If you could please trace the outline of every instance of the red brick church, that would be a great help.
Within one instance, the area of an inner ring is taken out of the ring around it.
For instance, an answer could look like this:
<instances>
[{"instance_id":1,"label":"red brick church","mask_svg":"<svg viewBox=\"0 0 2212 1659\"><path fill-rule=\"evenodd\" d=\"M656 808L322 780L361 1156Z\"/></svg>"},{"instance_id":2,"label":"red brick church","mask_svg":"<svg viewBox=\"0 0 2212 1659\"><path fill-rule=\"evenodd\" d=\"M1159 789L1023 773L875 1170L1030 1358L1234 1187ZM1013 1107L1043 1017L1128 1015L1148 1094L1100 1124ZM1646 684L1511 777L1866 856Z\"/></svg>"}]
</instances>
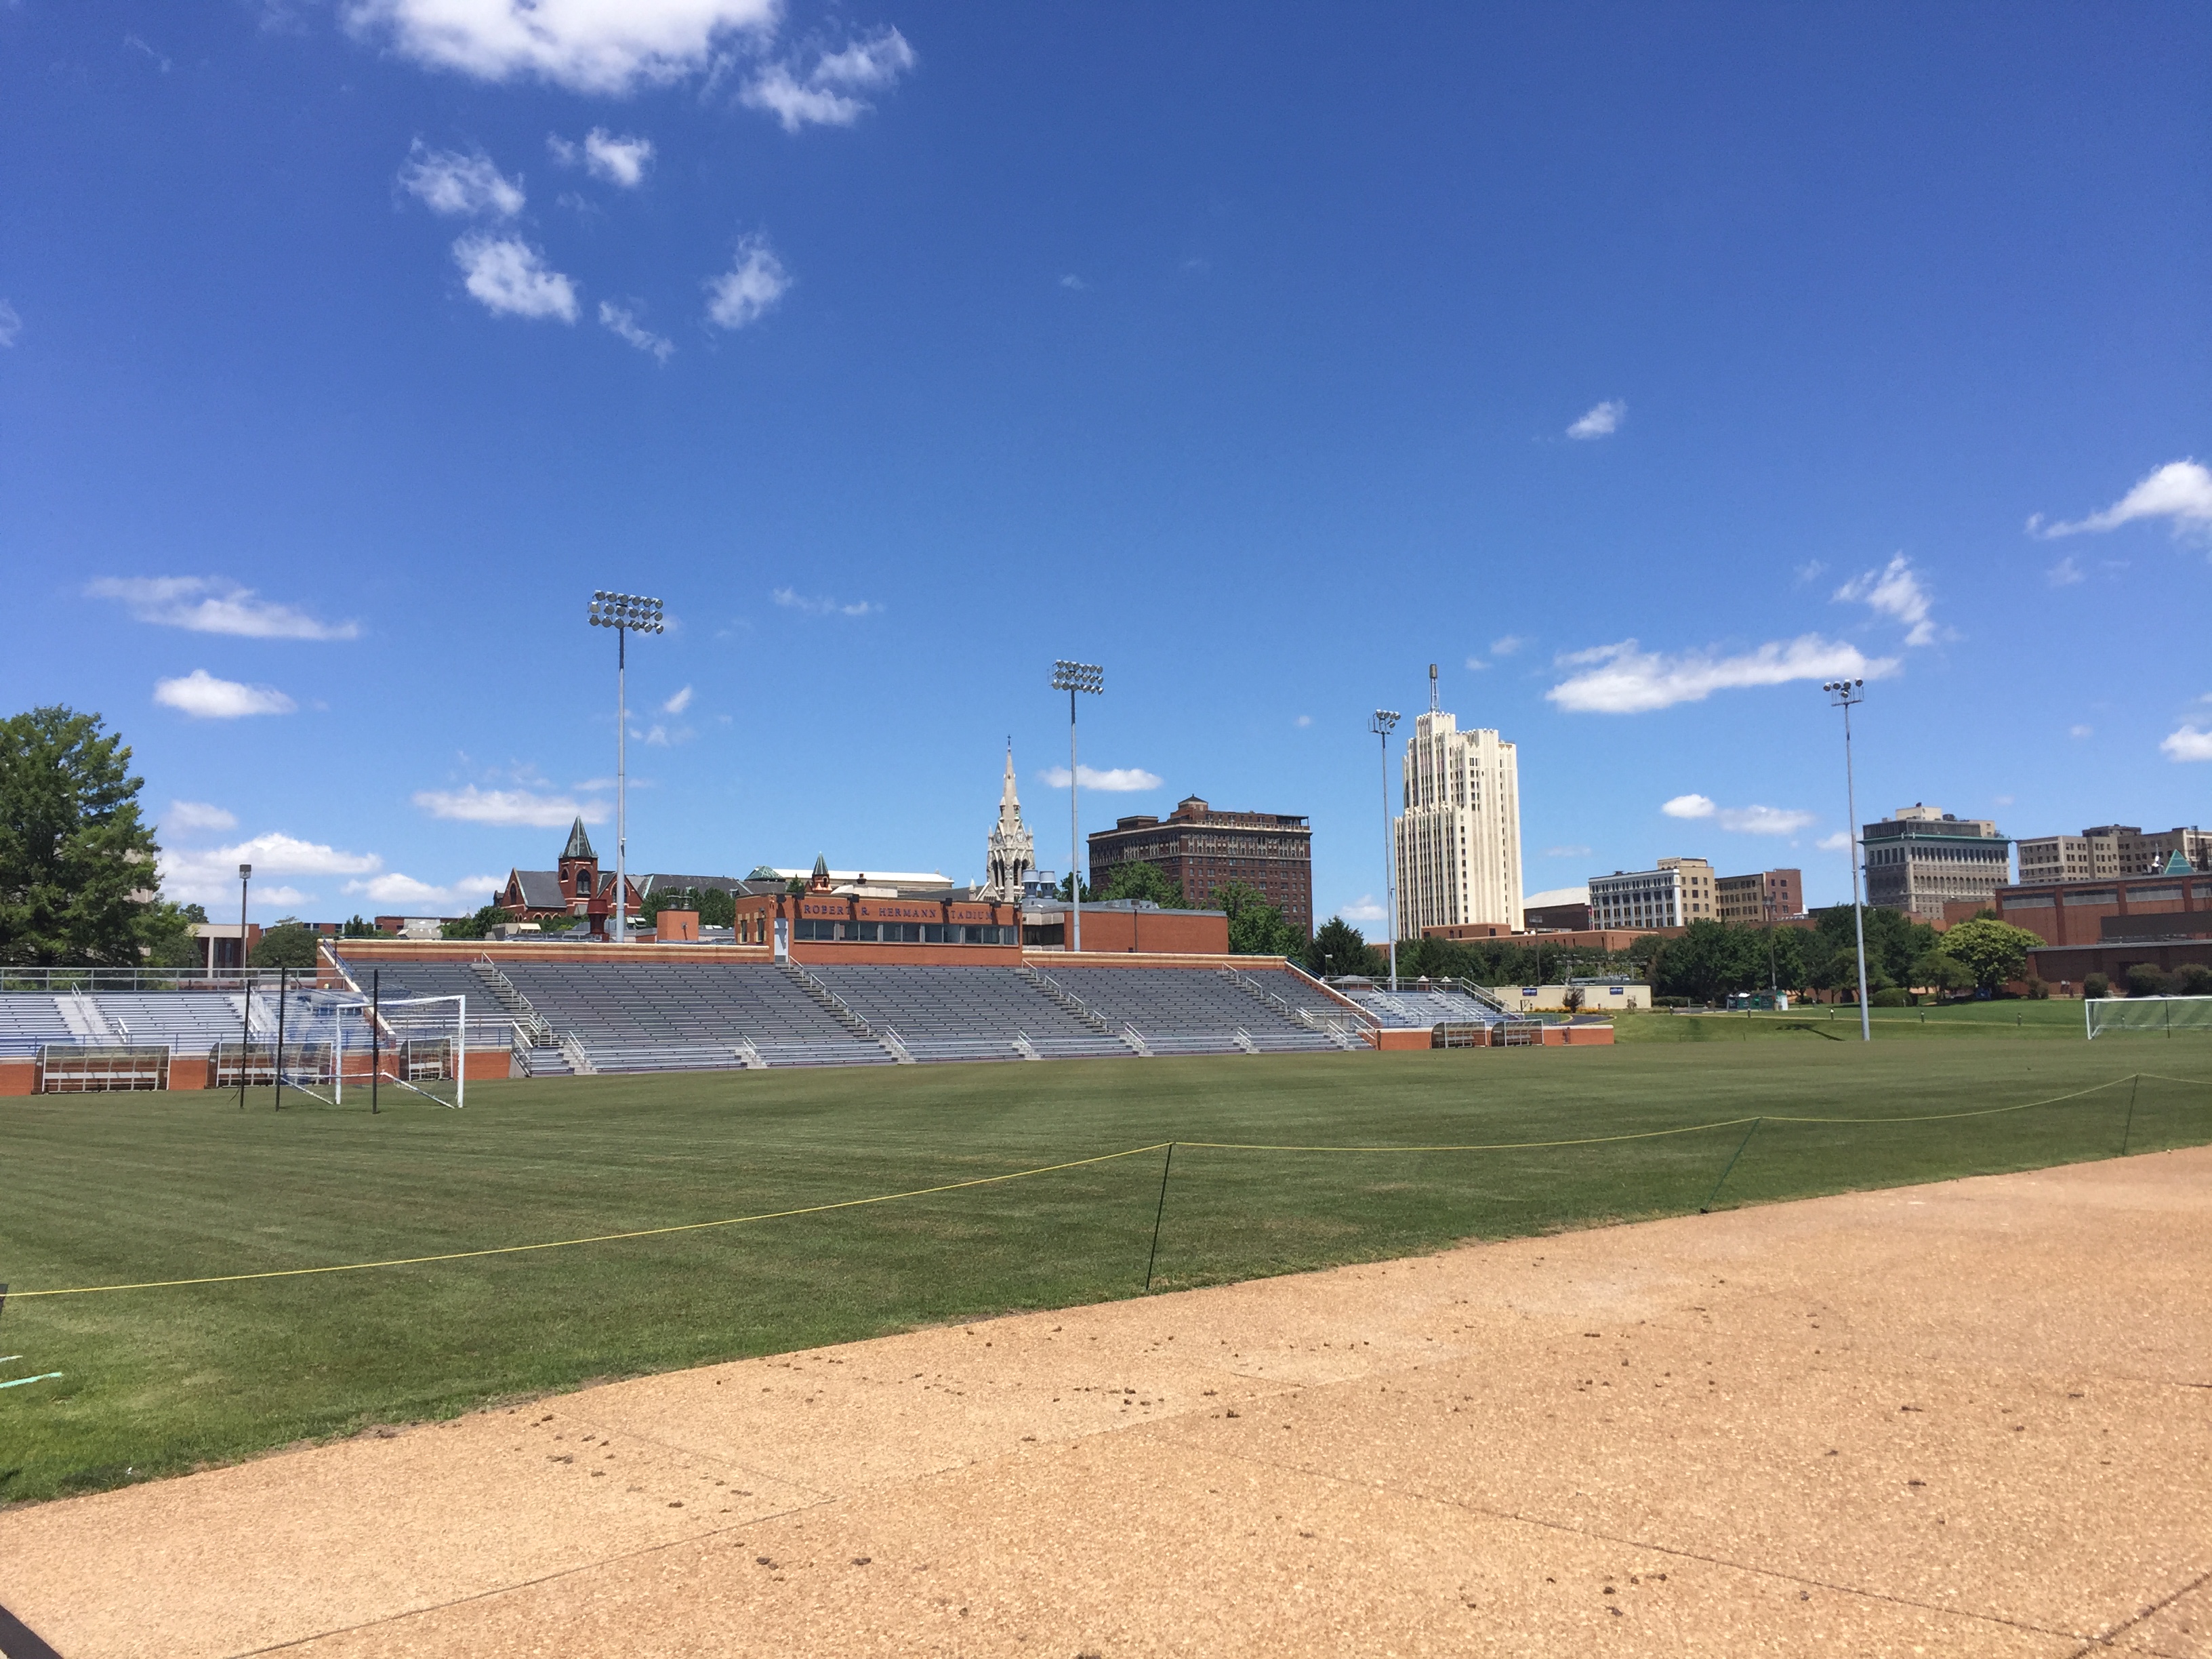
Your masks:
<instances>
[{"instance_id":1,"label":"red brick church","mask_svg":"<svg viewBox=\"0 0 2212 1659\"><path fill-rule=\"evenodd\" d=\"M517 921L541 921L546 918L566 915L586 918L590 933L605 933L614 902L614 876L600 872L599 860L580 816L574 821L556 870L514 870L493 902ZM635 882L625 880L626 915L635 918L642 900Z\"/></svg>"}]
</instances>

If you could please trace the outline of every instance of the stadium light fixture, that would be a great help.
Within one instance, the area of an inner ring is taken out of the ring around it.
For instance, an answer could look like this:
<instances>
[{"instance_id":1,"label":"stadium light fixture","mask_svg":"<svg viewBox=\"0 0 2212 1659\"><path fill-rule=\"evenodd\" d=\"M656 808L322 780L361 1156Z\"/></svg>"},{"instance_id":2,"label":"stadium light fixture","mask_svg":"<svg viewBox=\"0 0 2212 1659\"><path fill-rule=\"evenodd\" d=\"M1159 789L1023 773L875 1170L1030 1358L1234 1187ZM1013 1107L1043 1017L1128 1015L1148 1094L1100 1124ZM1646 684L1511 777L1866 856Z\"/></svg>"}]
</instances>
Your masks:
<instances>
[{"instance_id":1,"label":"stadium light fixture","mask_svg":"<svg viewBox=\"0 0 2212 1659\"><path fill-rule=\"evenodd\" d=\"M239 1109L245 1109L247 1049L250 1039L251 981L246 974L246 930L247 897L252 866L242 861L238 867L241 886L240 921L238 945L238 963L241 983L241 1031Z\"/></svg>"},{"instance_id":2,"label":"stadium light fixture","mask_svg":"<svg viewBox=\"0 0 2212 1659\"><path fill-rule=\"evenodd\" d=\"M1391 990L1397 989L1395 850L1389 799L1388 750L1390 736L1401 716L1397 711L1376 709L1370 718L1368 728L1380 738L1382 821L1384 833L1386 908L1389 928L1389 970Z\"/></svg>"},{"instance_id":3,"label":"stadium light fixture","mask_svg":"<svg viewBox=\"0 0 2212 1659\"><path fill-rule=\"evenodd\" d=\"M1863 1041L1870 1041L1870 1018L1861 890L1861 842L1856 811L1850 720L1850 708L1864 701L1863 678L1824 683L1822 690L1829 694L1832 705L1843 710L1847 784L1847 826L1851 864L1857 976L1857 990Z\"/></svg>"},{"instance_id":4,"label":"stadium light fixture","mask_svg":"<svg viewBox=\"0 0 2212 1659\"><path fill-rule=\"evenodd\" d=\"M665 631L663 606L660 599L607 590L594 590L587 619L590 625L612 628L617 632L617 851L614 901L614 941L626 942L626 641L629 631L659 635Z\"/></svg>"},{"instance_id":5,"label":"stadium light fixture","mask_svg":"<svg viewBox=\"0 0 2212 1659\"><path fill-rule=\"evenodd\" d=\"M1080 892L1082 867L1078 796L1077 694L1103 695L1103 666L1056 659L1051 687L1068 691L1070 701L1070 759L1071 825L1070 905L1065 948L1071 952L1080 951Z\"/></svg>"}]
</instances>

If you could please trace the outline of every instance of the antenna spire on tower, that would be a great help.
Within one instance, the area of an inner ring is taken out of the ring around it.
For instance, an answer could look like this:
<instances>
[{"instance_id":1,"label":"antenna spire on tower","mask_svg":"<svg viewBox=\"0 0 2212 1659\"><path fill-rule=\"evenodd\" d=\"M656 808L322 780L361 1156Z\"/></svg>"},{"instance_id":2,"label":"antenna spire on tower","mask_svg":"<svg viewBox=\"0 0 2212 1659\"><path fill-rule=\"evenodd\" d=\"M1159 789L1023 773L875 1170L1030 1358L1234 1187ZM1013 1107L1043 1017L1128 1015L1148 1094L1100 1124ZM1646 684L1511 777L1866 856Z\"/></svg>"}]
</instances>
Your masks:
<instances>
[{"instance_id":1,"label":"antenna spire on tower","mask_svg":"<svg viewBox=\"0 0 2212 1659\"><path fill-rule=\"evenodd\" d=\"M1429 665L1430 695L1429 702L1429 710L1432 714L1440 711L1438 681L1438 665L1433 662Z\"/></svg>"}]
</instances>

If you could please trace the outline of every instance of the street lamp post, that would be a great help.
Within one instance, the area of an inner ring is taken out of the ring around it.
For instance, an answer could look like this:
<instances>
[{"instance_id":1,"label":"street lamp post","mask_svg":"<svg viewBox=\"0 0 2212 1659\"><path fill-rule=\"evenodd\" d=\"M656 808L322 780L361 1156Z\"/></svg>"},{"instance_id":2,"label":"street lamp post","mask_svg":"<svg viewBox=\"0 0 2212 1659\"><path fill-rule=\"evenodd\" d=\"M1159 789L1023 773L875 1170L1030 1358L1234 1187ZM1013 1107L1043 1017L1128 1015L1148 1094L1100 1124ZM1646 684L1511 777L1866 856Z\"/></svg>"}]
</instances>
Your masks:
<instances>
[{"instance_id":1,"label":"street lamp post","mask_svg":"<svg viewBox=\"0 0 2212 1659\"><path fill-rule=\"evenodd\" d=\"M1071 818L1070 908L1066 947L1070 952L1080 951L1080 892L1082 868L1078 799L1077 693L1103 694L1103 666L1056 659L1051 687L1068 691L1070 701L1070 732L1071 751L1069 775Z\"/></svg>"},{"instance_id":2,"label":"street lamp post","mask_svg":"<svg viewBox=\"0 0 2212 1659\"><path fill-rule=\"evenodd\" d=\"M614 896L614 941L619 944L626 940L626 640L629 630L658 635L664 631L662 603L659 599L604 590L594 592L588 617L589 625L615 628L618 641L617 692L617 866Z\"/></svg>"},{"instance_id":3,"label":"street lamp post","mask_svg":"<svg viewBox=\"0 0 2212 1659\"><path fill-rule=\"evenodd\" d=\"M1389 737L1401 717L1399 712L1378 709L1371 715L1369 729L1380 738L1380 754L1382 816L1386 865L1386 907L1389 928L1389 970L1391 990L1396 990L1397 972L1396 966L1397 918L1395 898L1395 851L1389 800L1388 750Z\"/></svg>"},{"instance_id":4,"label":"street lamp post","mask_svg":"<svg viewBox=\"0 0 2212 1659\"><path fill-rule=\"evenodd\" d=\"M248 890L252 868L252 864L241 862L238 867L241 890L238 964L241 981L241 1031L239 1109L244 1110L250 1039L251 982L246 972L246 922Z\"/></svg>"},{"instance_id":5,"label":"street lamp post","mask_svg":"<svg viewBox=\"0 0 2212 1659\"><path fill-rule=\"evenodd\" d=\"M1850 721L1850 708L1863 702L1863 678L1826 682L1822 689L1830 694L1832 705L1843 709L1847 781L1847 833L1850 850L1857 975L1857 990L1863 1041L1870 1041L1870 1020L1861 891L1861 848L1856 811Z\"/></svg>"}]
</instances>

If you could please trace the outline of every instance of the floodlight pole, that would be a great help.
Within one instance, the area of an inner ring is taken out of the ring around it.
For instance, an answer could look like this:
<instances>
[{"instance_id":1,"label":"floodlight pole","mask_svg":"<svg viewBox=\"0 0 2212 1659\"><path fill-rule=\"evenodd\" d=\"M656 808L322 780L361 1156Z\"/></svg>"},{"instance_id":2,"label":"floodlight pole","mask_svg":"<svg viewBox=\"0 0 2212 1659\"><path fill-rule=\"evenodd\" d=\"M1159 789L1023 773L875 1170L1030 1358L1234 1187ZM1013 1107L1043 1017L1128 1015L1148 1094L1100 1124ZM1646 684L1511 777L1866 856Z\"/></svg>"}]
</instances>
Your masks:
<instances>
[{"instance_id":1,"label":"floodlight pole","mask_svg":"<svg viewBox=\"0 0 2212 1659\"><path fill-rule=\"evenodd\" d=\"M659 634L665 631L662 600L607 590L595 590L587 617L590 625L612 627L617 631L617 866L614 895L614 942L626 942L626 635L631 630Z\"/></svg>"},{"instance_id":2,"label":"floodlight pole","mask_svg":"<svg viewBox=\"0 0 2212 1659\"><path fill-rule=\"evenodd\" d=\"M1389 981L1392 991L1397 988L1396 946L1398 932L1395 893L1395 838L1392 832L1388 771L1388 750L1389 737L1401 716L1395 711L1376 709L1371 716L1369 729L1379 737L1382 817L1385 853L1386 901Z\"/></svg>"},{"instance_id":3,"label":"floodlight pole","mask_svg":"<svg viewBox=\"0 0 2212 1659\"><path fill-rule=\"evenodd\" d=\"M1857 989L1863 1041L1870 1042L1871 1035L1861 889L1861 843L1856 811L1850 716L1851 707L1863 702L1863 678L1829 682L1822 688L1830 693L1832 705L1843 709L1847 781L1847 832L1850 849L1857 975Z\"/></svg>"},{"instance_id":4,"label":"floodlight pole","mask_svg":"<svg viewBox=\"0 0 2212 1659\"><path fill-rule=\"evenodd\" d=\"M241 984L241 1035L239 1109L243 1110L245 1107L248 1054L250 1049L251 981L246 970L246 933L247 896L252 867L250 863L241 863L238 867L241 884L240 927L239 939L239 964Z\"/></svg>"},{"instance_id":5,"label":"floodlight pole","mask_svg":"<svg viewBox=\"0 0 2212 1659\"><path fill-rule=\"evenodd\" d=\"M1080 893L1082 869L1078 793L1077 693L1103 694L1103 667L1066 659L1056 659L1051 686L1056 690L1066 690L1070 697L1070 728L1071 757L1069 773L1071 820L1070 905L1065 948L1071 953L1080 951Z\"/></svg>"}]
</instances>

